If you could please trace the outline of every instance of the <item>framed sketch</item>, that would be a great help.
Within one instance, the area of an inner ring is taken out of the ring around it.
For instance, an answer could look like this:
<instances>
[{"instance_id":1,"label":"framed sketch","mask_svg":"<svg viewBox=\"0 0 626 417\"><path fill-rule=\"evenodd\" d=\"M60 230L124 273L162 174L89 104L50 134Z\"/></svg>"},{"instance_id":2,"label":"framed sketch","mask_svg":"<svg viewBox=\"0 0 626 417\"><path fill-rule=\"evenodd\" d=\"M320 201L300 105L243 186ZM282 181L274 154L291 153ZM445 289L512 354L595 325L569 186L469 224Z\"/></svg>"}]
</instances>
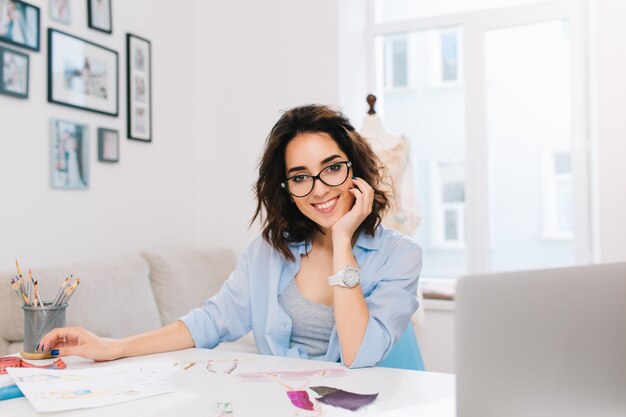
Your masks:
<instances>
[{"instance_id":1,"label":"framed sketch","mask_svg":"<svg viewBox=\"0 0 626 417\"><path fill-rule=\"evenodd\" d=\"M0 41L36 51L40 50L40 8L20 0L0 0Z\"/></svg>"},{"instance_id":2,"label":"framed sketch","mask_svg":"<svg viewBox=\"0 0 626 417\"><path fill-rule=\"evenodd\" d=\"M51 146L51 187L57 189L87 189L89 184L88 129L86 125L79 124L72 122L52 119Z\"/></svg>"},{"instance_id":3,"label":"framed sketch","mask_svg":"<svg viewBox=\"0 0 626 417\"><path fill-rule=\"evenodd\" d=\"M152 139L151 70L151 42L133 34L127 34L127 134L129 139L141 140L149 143Z\"/></svg>"},{"instance_id":4,"label":"framed sketch","mask_svg":"<svg viewBox=\"0 0 626 417\"><path fill-rule=\"evenodd\" d=\"M113 116L118 116L118 52L68 34L52 29L48 29L48 101L54 103Z\"/></svg>"},{"instance_id":5,"label":"framed sketch","mask_svg":"<svg viewBox=\"0 0 626 417\"><path fill-rule=\"evenodd\" d=\"M0 93L20 98L28 98L29 88L29 55L6 48L0 46Z\"/></svg>"},{"instance_id":6,"label":"framed sketch","mask_svg":"<svg viewBox=\"0 0 626 417\"><path fill-rule=\"evenodd\" d=\"M88 24L90 28L108 33L112 33L112 23L111 0L87 0L88 8Z\"/></svg>"},{"instance_id":7,"label":"framed sketch","mask_svg":"<svg viewBox=\"0 0 626 417\"><path fill-rule=\"evenodd\" d=\"M71 24L71 17L70 0L49 0L50 18L58 22L66 24Z\"/></svg>"},{"instance_id":8,"label":"framed sketch","mask_svg":"<svg viewBox=\"0 0 626 417\"><path fill-rule=\"evenodd\" d=\"M119 134L117 130L104 128L98 128L98 160L102 162L119 162Z\"/></svg>"}]
</instances>

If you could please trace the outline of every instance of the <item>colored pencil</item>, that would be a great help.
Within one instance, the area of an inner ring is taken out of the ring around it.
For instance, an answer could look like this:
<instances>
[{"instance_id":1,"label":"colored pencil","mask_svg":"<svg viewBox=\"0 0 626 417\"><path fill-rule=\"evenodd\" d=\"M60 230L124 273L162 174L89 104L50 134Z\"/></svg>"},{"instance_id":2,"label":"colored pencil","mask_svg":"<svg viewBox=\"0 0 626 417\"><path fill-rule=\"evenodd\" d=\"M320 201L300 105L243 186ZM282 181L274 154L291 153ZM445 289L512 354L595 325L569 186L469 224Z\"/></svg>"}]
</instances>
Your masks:
<instances>
[{"instance_id":1,"label":"colored pencil","mask_svg":"<svg viewBox=\"0 0 626 417\"><path fill-rule=\"evenodd\" d=\"M19 269L19 264L17 260L17 258L15 261L16 265L17 273L18 271L18 276L21 278L22 275L21 274L20 267Z\"/></svg>"}]
</instances>

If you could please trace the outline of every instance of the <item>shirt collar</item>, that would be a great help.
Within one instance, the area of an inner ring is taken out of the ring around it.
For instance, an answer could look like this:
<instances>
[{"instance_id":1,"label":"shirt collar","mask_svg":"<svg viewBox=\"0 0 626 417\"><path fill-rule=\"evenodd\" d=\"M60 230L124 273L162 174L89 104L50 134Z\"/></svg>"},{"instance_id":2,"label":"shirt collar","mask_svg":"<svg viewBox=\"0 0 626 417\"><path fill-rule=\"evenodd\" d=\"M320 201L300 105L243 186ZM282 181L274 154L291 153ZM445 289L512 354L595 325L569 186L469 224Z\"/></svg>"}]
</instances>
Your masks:
<instances>
[{"instance_id":1,"label":"shirt collar","mask_svg":"<svg viewBox=\"0 0 626 417\"><path fill-rule=\"evenodd\" d=\"M365 250L376 250L380 249L381 242L382 226L380 226L375 229L373 236L366 234L364 230L361 230L357 239L355 246ZM300 241L296 242L290 242L289 245L294 255L302 255L306 250L306 245L304 241Z\"/></svg>"}]
</instances>

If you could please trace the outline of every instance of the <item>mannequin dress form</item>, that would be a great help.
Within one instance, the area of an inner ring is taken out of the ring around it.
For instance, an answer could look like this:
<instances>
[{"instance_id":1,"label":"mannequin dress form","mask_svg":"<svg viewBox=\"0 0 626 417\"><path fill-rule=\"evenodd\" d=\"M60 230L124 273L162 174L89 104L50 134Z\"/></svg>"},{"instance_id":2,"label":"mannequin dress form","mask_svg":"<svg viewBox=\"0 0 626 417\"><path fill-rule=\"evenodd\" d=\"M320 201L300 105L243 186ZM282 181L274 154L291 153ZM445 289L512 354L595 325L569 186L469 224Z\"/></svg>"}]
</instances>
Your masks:
<instances>
[{"instance_id":1,"label":"mannequin dress form","mask_svg":"<svg viewBox=\"0 0 626 417\"><path fill-rule=\"evenodd\" d=\"M420 217L417 213L417 202L413 199L414 193L412 183L413 172L410 162L410 143L404 136L388 131L384 127L381 119L376 113L374 109L376 97L370 94L366 97L370 108L364 120L363 125L359 133L366 138L379 158L383 162L385 171L383 176L384 180L389 186L386 190L392 195L392 206L381 222L387 227L392 228L408 235L413 235L419 224ZM419 308L410 319L418 338L425 317L422 290L418 286L418 294Z\"/></svg>"},{"instance_id":2,"label":"mannequin dress form","mask_svg":"<svg viewBox=\"0 0 626 417\"><path fill-rule=\"evenodd\" d=\"M376 97L368 94L368 102L370 108L359 133L368 140L374 151L387 168L384 177L386 182L391 186L388 190L392 196L392 206L381 222L386 226L397 230L408 235L412 235L419 224L419 217L416 212L416 203L413 199L412 180L413 175L410 160L410 143L404 136L388 131L384 127L381 119L376 113L374 109Z\"/></svg>"}]
</instances>

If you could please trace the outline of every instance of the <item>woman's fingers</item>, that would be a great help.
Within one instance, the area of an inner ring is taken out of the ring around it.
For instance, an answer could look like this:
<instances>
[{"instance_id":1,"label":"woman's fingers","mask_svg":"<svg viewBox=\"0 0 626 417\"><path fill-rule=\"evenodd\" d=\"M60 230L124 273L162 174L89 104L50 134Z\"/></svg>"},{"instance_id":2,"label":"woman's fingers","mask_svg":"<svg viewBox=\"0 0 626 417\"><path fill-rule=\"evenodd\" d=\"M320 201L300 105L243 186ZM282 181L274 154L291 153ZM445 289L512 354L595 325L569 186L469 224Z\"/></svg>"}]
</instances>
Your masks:
<instances>
[{"instance_id":1,"label":"woman's fingers","mask_svg":"<svg viewBox=\"0 0 626 417\"><path fill-rule=\"evenodd\" d=\"M374 191L372 187L364 180L357 177L353 177L353 182L356 186L362 196L360 203L362 206L363 212L366 216L370 214L372 210L373 201L374 197Z\"/></svg>"},{"instance_id":2,"label":"woman's fingers","mask_svg":"<svg viewBox=\"0 0 626 417\"><path fill-rule=\"evenodd\" d=\"M57 328L51 331L44 336L39 343L38 351L39 350L43 352L51 350L54 347L59 344L79 344L83 338L84 330L85 329L73 327L74 328Z\"/></svg>"}]
</instances>

